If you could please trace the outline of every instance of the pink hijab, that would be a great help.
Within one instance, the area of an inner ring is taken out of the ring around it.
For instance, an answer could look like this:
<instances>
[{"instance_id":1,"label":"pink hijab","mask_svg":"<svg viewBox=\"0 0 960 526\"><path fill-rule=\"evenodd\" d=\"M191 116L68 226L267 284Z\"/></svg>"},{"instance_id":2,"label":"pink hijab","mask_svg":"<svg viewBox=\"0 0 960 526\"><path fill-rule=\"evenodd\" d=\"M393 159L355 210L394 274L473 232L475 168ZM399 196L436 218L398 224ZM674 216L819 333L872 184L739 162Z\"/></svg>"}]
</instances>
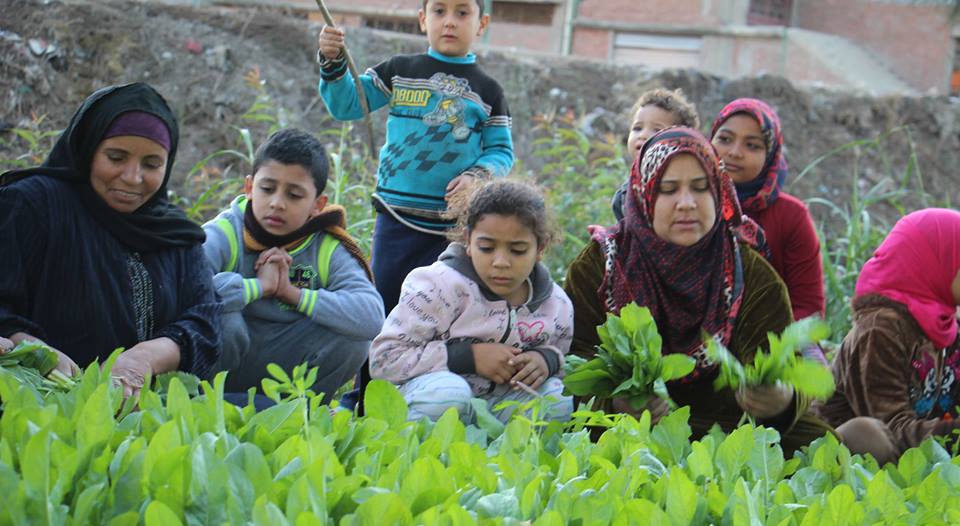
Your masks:
<instances>
[{"instance_id":1,"label":"pink hijab","mask_svg":"<svg viewBox=\"0 0 960 526\"><path fill-rule=\"evenodd\" d=\"M904 304L933 343L941 348L949 347L957 337L958 326L955 314L957 305L952 293L951 285L960 267L960 211L932 208L910 213L899 220L874 254L863 267L856 286L856 297L875 293Z\"/></svg>"}]
</instances>

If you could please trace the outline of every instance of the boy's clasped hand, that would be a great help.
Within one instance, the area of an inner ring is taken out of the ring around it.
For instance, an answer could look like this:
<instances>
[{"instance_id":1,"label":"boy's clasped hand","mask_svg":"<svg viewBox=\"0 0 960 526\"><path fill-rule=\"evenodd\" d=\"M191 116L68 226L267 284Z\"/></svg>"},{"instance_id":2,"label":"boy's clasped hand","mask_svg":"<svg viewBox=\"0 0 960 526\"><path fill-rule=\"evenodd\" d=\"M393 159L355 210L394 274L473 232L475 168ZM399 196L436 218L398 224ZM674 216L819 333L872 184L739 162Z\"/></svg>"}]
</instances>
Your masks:
<instances>
[{"instance_id":1,"label":"boy's clasped hand","mask_svg":"<svg viewBox=\"0 0 960 526\"><path fill-rule=\"evenodd\" d=\"M289 271L293 259L287 251L279 247L275 247L261 252L254 266L254 270L261 285L264 298L274 297L288 304L296 304L300 298L300 289L292 285L289 278Z\"/></svg>"}]
</instances>

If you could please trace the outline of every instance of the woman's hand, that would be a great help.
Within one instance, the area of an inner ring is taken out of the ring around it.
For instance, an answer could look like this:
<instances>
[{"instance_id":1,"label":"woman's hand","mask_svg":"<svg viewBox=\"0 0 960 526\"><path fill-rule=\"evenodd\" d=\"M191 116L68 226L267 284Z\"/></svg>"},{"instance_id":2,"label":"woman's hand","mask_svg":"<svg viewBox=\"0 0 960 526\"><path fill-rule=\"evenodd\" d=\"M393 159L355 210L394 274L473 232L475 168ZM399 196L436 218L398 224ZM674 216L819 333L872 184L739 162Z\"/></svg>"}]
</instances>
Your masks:
<instances>
[{"instance_id":1,"label":"woman's hand","mask_svg":"<svg viewBox=\"0 0 960 526\"><path fill-rule=\"evenodd\" d=\"M71 377L76 376L80 371L79 367L70 357L58 350L51 348L58 356L58 362L54 370L58 371L66 376Z\"/></svg>"},{"instance_id":2,"label":"woman's hand","mask_svg":"<svg viewBox=\"0 0 960 526\"><path fill-rule=\"evenodd\" d=\"M12 341L4 337L0 337L0 354L3 354L13 349L15 345Z\"/></svg>"},{"instance_id":3,"label":"woman's hand","mask_svg":"<svg viewBox=\"0 0 960 526\"><path fill-rule=\"evenodd\" d=\"M668 403L664 400L656 396L649 399L645 407L638 410L633 408L630 404L627 398L612 398L612 406L615 412L628 414L639 420L644 410L649 410L651 414L651 424L654 425L662 418L668 414L670 410Z\"/></svg>"},{"instance_id":4,"label":"woman's hand","mask_svg":"<svg viewBox=\"0 0 960 526\"><path fill-rule=\"evenodd\" d=\"M534 390L538 389L549 376L549 369L544 357L538 352L533 351L529 352L522 352L514 357L509 363L518 369L510 381L515 390L520 389L517 383L522 383Z\"/></svg>"},{"instance_id":5,"label":"woman's hand","mask_svg":"<svg viewBox=\"0 0 960 526\"><path fill-rule=\"evenodd\" d=\"M147 375L154 375L150 362L143 357L142 350L135 346L119 355L111 371L111 376L115 383L122 388L124 399L138 395L144 384Z\"/></svg>"},{"instance_id":6,"label":"woman's hand","mask_svg":"<svg viewBox=\"0 0 960 526\"><path fill-rule=\"evenodd\" d=\"M80 372L80 368L69 356L48 344L42 340L24 332L13 333L10 339L0 338L0 354L10 350L24 341L31 341L40 343L46 346L56 353L58 357L58 362L54 369L69 377L75 376ZM11 344L5 351L3 341L9 342Z\"/></svg>"},{"instance_id":7,"label":"woman's hand","mask_svg":"<svg viewBox=\"0 0 960 526\"><path fill-rule=\"evenodd\" d=\"M516 373L518 368L514 363L516 357L522 350L504 344L496 343L474 343L471 347L474 359L476 373L498 384L507 384Z\"/></svg>"},{"instance_id":8,"label":"woman's hand","mask_svg":"<svg viewBox=\"0 0 960 526\"><path fill-rule=\"evenodd\" d=\"M180 354L179 346L172 340L166 337L162 337L139 343L119 355L111 371L111 375L115 383L123 389L124 398L138 395L144 384L147 375L154 375L174 370L179 366Z\"/></svg>"},{"instance_id":9,"label":"woman's hand","mask_svg":"<svg viewBox=\"0 0 960 526\"><path fill-rule=\"evenodd\" d=\"M766 419L778 415L788 408L794 397L794 391L792 386L780 385L765 385L738 389L735 396L738 404L745 412L758 419Z\"/></svg>"}]
</instances>

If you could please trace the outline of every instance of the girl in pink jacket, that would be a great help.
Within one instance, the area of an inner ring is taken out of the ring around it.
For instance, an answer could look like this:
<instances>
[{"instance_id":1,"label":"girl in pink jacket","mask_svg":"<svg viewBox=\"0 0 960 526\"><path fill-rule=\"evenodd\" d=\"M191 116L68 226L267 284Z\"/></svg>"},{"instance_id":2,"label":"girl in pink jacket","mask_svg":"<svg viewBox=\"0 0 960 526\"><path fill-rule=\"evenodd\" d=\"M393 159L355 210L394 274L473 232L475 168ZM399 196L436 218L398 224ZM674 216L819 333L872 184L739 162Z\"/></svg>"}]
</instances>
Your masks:
<instances>
[{"instance_id":1,"label":"girl in pink jacket","mask_svg":"<svg viewBox=\"0 0 960 526\"><path fill-rule=\"evenodd\" d=\"M563 386L559 376L572 339L573 312L570 300L539 261L553 237L543 198L533 187L515 181L501 180L484 184L470 198L460 218L460 241L452 243L433 265L412 270L403 283L399 304L392 311L370 349L371 375L398 385L410 408L409 419L427 417L436 421L449 407L456 407L464 421L472 420L470 398L485 399L492 411L502 401L526 402L537 394L548 399L545 420L568 420L572 409L572 398L562 395ZM502 422L508 419L513 407L493 412Z\"/></svg>"}]
</instances>

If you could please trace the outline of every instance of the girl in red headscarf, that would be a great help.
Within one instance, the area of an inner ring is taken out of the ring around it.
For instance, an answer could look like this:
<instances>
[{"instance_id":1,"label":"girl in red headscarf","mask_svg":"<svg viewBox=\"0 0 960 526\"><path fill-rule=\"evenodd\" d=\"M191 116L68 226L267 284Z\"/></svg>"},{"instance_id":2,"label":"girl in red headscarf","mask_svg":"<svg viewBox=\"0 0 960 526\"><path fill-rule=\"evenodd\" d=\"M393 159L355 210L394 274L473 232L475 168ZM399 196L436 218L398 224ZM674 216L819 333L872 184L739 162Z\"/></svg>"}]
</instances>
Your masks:
<instances>
[{"instance_id":1,"label":"girl in red headscarf","mask_svg":"<svg viewBox=\"0 0 960 526\"><path fill-rule=\"evenodd\" d=\"M781 430L783 448L789 452L830 431L827 425L807 413L808 400L786 386L715 392L712 384L718 367L704 357L704 332L722 342L741 362L751 360L756 349L767 347L767 332L781 332L793 320L786 286L758 250L764 247L755 223L741 213L732 181L721 169L713 148L700 132L687 128L668 128L648 139L633 167L622 220L611 228L593 228L591 241L570 266L564 288L574 304L574 337L571 352L590 359L599 340L596 327L604 323L607 312L616 313L630 301L649 308L663 338L663 353L685 353L698 359L696 369L688 376L667 386L673 401L691 408L690 424L696 435L704 434L715 422L729 432L747 412L764 424ZM618 399L599 402L605 410L634 412ZM649 407L656 418L667 411L664 403L656 398Z\"/></svg>"},{"instance_id":2,"label":"girl in red headscarf","mask_svg":"<svg viewBox=\"0 0 960 526\"><path fill-rule=\"evenodd\" d=\"M787 176L787 166L783 152L783 141L779 118L772 107L759 99L741 98L730 103L721 110L712 127L711 140L723 162L724 168L734 183L743 211L763 228L770 249L769 261L787 286L794 318L800 319L814 315L823 316L825 311L824 282L819 240L808 210L800 200L781 190Z\"/></svg>"},{"instance_id":3,"label":"girl in red headscarf","mask_svg":"<svg viewBox=\"0 0 960 526\"><path fill-rule=\"evenodd\" d=\"M900 451L917 445L931 435L946 435L960 428L955 409L960 401L960 355L958 351L956 310L960 300L960 212L946 209L927 209L911 213L900 219L861 271L852 305L854 322L833 364L837 387L836 393L820 410L820 414L835 426L857 416L871 416L884 421L890 429L896 446Z\"/></svg>"}]
</instances>

